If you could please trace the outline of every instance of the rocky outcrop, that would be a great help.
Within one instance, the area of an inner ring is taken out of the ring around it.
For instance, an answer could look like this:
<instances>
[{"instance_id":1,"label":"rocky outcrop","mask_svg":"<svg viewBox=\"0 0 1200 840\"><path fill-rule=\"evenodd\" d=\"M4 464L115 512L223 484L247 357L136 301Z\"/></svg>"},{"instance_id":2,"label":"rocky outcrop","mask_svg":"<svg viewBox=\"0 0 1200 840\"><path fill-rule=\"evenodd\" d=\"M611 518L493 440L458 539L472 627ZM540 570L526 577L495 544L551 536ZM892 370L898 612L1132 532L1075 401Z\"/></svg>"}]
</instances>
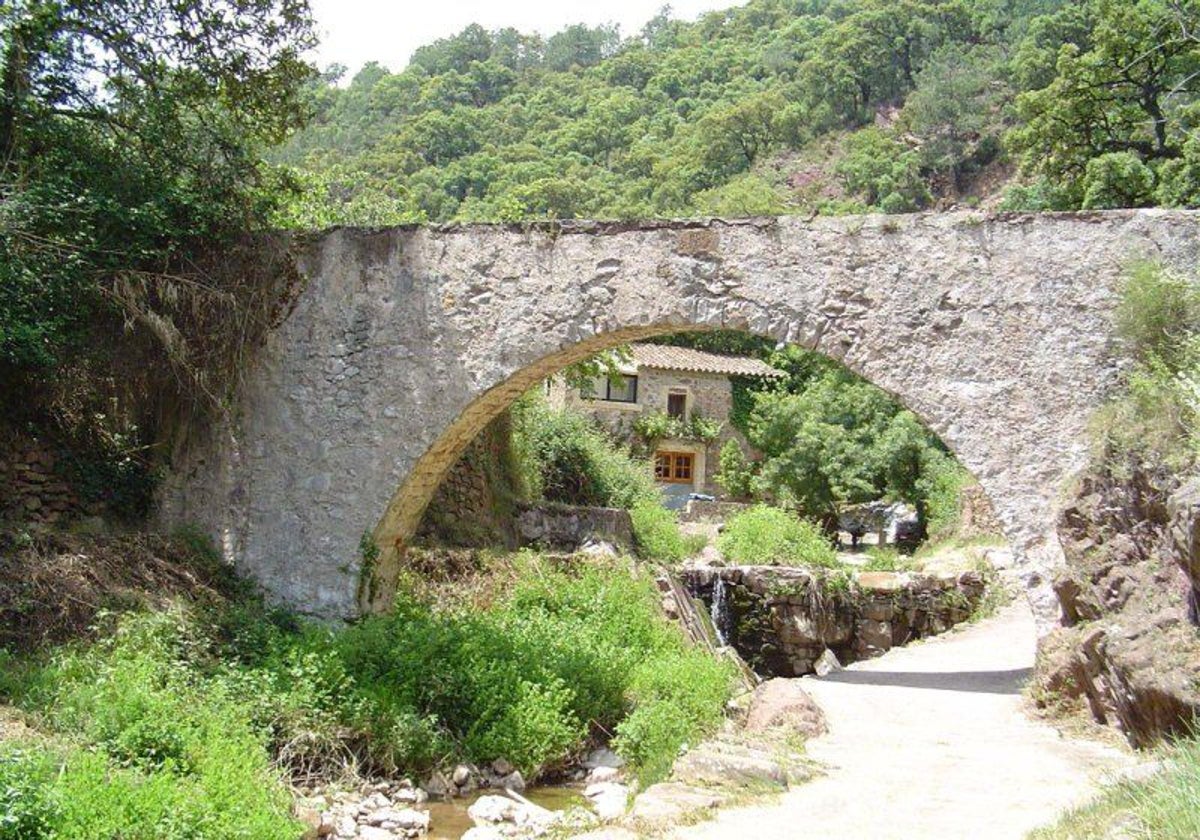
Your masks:
<instances>
[{"instance_id":1,"label":"rocky outcrop","mask_svg":"<svg viewBox=\"0 0 1200 840\"><path fill-rule=\"evenodd\" d=\"M1177 564L1183 572L1188 590L1187 595L1188 617L1192 624L1200 626L1200 478L1193 477L1177 489L1170 497L1168 503L1168 513L1170 517L1169 535L1171 552Z\"/></svg>"},{"instance_id":2,"label":"rocky outcrop","mask_svg":"<svg viewBox=\"0 0 1200 840\"><path fill-rule=\"evenodd\" d=\"M1200 632L1196 627L1197 560L1200 556L1200 482L1194 479L1182 483L1168 471L1152 472L1135 465L1122 477L1099 472L1086 475L1061 517L1060 534L1068 564L1053 584L1060 603L1062 626L1041 641L1033 691L1034 698L1042 707L1067 707L1082 703L1097 722L1118 726L1134 746L1148 746L1165 735L1184 732L1200 710Z\"/></svg>"},{"instance_id":3,"label":"rocky outcrop","mask_svg":"<svg viewBox=\"0 0 1200 840\"><path fill-rule=\"evenodd\" d=\"M793 678L814 672L817 661L830 650L841 664L881 655L892 647L937 634L967 619L982 599L986 583L978 571L956 571L927 574L888 572L818 572L797 568L762 566L727 567L695 567L684 570L681 577L691 593L713 607L714 622L724 641L736 649L758 675Z\"/></svg>"}]
</instances>

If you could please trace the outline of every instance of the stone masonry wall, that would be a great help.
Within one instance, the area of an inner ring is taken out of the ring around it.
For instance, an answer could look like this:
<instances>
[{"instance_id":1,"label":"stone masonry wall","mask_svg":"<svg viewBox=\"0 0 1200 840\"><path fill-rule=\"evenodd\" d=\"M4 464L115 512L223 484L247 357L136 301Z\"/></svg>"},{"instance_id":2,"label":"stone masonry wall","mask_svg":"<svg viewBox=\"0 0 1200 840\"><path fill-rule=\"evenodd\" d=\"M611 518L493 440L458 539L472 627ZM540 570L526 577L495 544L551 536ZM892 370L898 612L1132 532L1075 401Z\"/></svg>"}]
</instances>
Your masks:
<instances>
[{"instance_id":1,"label":"stone masonry wall","mask_svg":"<svg viewBox=\"0 0 1200 840\"><path fill-rule=\"evenodd\" d=\"M847 579L845 587L829 586L807 569L750 566L723 568L699 567L684 570L682 580L690 592L712 606L715 598L721 605L713 616L719 630L758 675L793 677L810 673L826 649L833 651L841 664L879 656L893 647L943 632L968 618L981 599L986 585L977 572L924 575L888 572L860 572Z\"/></svg>"},{"instance_id":2,"label":"stone masonry wall","mask_svg":"<svg viewBox=\"0 0 1200 840\"><path fill-rule=\"evenodd\" d=\"M722 425L718 438L710 443L699 441L659 441L658 448L663 449L694 452L698 455L697 468L702 470L701 482L697 488L701 492L719 494L721 489L714 479L719 470L719 452L728 440L736 440L748 456L752 454L748 440L728 421L732 408L732 384L728 376L714 374L647 368L640 368L638 372L638 398L635 404L583 399L576 389L566 387L560 379L551 386L551 404L588 416L619 439L635 442L634 424L639 417L653 412L666 413L669 394L674 390L685 390L688 395L688 407L691 416L701 416L719 421Z\"/></svg>"},{"instance_id":3,"label":"stone masonry wall","mask_svg":"<svg viewBox=\"0 0 1200 840\"><path fill-rule=\"evenodd\" d=\"M0 431L0 519L50 524L73 518L101 514L104 509L103 503L83 501L62 474L56 446L42 439Z\"/></svg>"},{"instance_id":4,"label":"stone masonry wall","mask_svg":"<svg viewBox=\"0 0 1200 840\"><path fill-rule=\"evenodd\" d=\"M442 480L477 434L522 394L564 367L621 344L681 330L738 329L821 351L895 396L935 431L980 482L1013 549L1039 617L1058 615L1048 580L1064 559L1055 526L1065 483L1089 461L1088 418L1116 383L1122 360L1113 331L1113 311L1129 265L1145 258L1188 272L1200 261L1200 215L1191 211L1140 210L1067 214L986 214L972 211L892 216L481 225L336 230L291 241L304 284L286 318L247 366L229 425L211 429L211 441L175 461L176 470L162 488L162 525L194 523L207 529L236 567L258 579L275 598L314 614L339 617L389 606L403 553ZM359 545L366 530L382 550L365 587Z\"/></svg>"},{"instance_id":5,"label":"stone masonry wall","mask_svg":"<svg viewBox=\"0 0 1200 840\"><path fill-rule=\"evenodd\" d=\"M511 416L506 412L491 422L467 448L440 485L423 518L417 534L422 539L440 544L464 547L482 547L500 545L516 547L517 537L514 523L516 499L519 495L511 457Z\"/></svg>"}]
</instances>

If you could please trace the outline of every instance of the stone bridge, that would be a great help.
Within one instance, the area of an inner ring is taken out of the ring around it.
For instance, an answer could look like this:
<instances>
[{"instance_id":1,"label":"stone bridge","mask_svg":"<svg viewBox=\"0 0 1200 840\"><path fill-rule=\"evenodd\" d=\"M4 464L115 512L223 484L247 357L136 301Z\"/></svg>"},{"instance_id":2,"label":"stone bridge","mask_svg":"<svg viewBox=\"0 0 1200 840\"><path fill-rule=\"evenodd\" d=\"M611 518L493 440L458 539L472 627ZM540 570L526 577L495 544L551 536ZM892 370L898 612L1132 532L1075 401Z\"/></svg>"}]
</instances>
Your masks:
<instances>
[{"instance_id":1,"label":"stone bridge","mask_svg":"<svg viewBox=\"0 0 1200 840\"><path fill-rule=\"evenodd\" d=\"M274 597L315 615L342 616L386 606L394 589L397 557L441 480L472 438L519 395L568 364L633 339L684 329L738 328L815 349L837 359L897 397L945 441L987 492L1035 592L1062 555L1055 532L1056 509L1070 479L1088 461L1088 419L1114 383L1121 363L1111 324L1118 291L1131 262L1150 259L1191 271L1200 250L1200 214L1168 210L1083 214L997 215L962 213L911 216L474 226L341 229L290 243L303 281L289 312L248 369L234 419L179 464L163 493L163 521L195 523L209 530L239 569L256 577Z\"/></svg>"}]
</instances>

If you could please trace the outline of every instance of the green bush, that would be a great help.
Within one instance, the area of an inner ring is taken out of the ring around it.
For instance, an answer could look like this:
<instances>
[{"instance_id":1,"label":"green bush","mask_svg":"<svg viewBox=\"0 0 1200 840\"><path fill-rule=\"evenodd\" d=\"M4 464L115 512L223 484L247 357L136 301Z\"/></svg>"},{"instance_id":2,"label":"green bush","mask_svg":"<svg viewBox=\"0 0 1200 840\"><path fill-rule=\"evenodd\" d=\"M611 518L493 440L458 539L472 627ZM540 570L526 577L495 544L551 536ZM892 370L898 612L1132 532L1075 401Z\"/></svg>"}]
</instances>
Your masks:
<instances>
[{"instance_id":1,"label":"green bush","mask_svg":"<svg viewBox=\"0 0 1200 840\"><path fill-rule=\"evenodd\" d=\"M1176 470L1185 467L1200 449L1200 286L1193 279L1172 274L1154 263L1136 266L1130 274L1117 309L1117 328L1135 362L1126 372L1122 391L1097 415L1093 429L1111 466L1118 469L1130 459L1158 461Z\"/></svg>"},{"instance_id":2,"label":"green bush","mask_svg":"<svg viewBox=\"0 0 1200 840\"><path fill-rule=\"evenodd\" d=\"M571 412L553 410L537 395L528 395L513 406L514 448L518 456L524 481L532 496L560 503L631 508L639 502L659 498L649 465L633 457L582 416Z\"/></svg>"},{"instance_id":3,"label":"green bush","mask_svg":"<svg viewBox=\"0 0 1200 840\"><path fill-rule=\"evenodd\" d=\"M204 678L195 664L203 657L204 639L187 615L175 609L157 613L132 615L121 621L114 635L88 648L70 648L59 652L39 670L31 671L23 686L22 703L40 711L52 729L69 734L85 748L65 747L49 777L19 757L6 759L11 774L13 767L41 786L22 798L39 804L36 817L51 828L44 836L68 840L118 836L197 840L224 838L295 838L298 828L289 815L290 800L268 752L268 733L254 724L250 699L219 678Z\"/></svg>"},{"instance_id":4,"label":"green bush","mask_svg":"<svg viewBox=\"0 0 1200 840\"><path fill-rule=\"evenodd\" d=\"M639 554L645 558L667 563L678 563L688 556L687 546L679 528L677 519L674 513L664 508L661 503L648 501L637 504L631 511L631 515L634 537Z\"/></svg>"},{"instance_id":5,"label":"green bush","mask_svg":"<svg viewBox=\"0 0 1200 840\"><path fill-rule=\"evenodd\" d=\"M130 837L177 838L296 837L281 772L300 778L332 778L353 767L378 772L420 774L460 758L486 762L504 756L532 779L584 752L597 734L623 733L618 746L642 773L655 773L668 766L682 743L703 736L720 720L733 676L727 665L686 644L677 628L662 617L654 583L619 563L562 570L531 553L518 556L516 581L489 609L442 608L402 598L392 612L340 630L310 624L250 601L230 606L129 614L114 622L112 632L90 645L64 648L40 660L5 660L4 698L37 714L51 732L69 734L72 747L53 760L63 771L54 774L22 752L0 760L0 840L41 836L28 827L46 825L54 838Z\"/></svg>"},{"instance_id":6,"label":"green bush","mask_svg":"<svg viewBox=\"0 0 1200 840\"><path fill-rule=\"evenodd\" d=\"M719 471L715 478L728 494L737 498L749 498L753 490L754 471L737 440L729 439L722 447L719 454Z\"/></svg>"},{"instance_id":7,"label":"green bush","mask_svg":"<svg viewBox=\"0 0 1200 840\"><path fill-rule=\"evenodd\" d=\"M780 509L762 505L757 505L731 518L717 541L723 555L733 563L829 567L837 564L836 554L830 542L817 525Z\"/></svg>"}]
</instances>

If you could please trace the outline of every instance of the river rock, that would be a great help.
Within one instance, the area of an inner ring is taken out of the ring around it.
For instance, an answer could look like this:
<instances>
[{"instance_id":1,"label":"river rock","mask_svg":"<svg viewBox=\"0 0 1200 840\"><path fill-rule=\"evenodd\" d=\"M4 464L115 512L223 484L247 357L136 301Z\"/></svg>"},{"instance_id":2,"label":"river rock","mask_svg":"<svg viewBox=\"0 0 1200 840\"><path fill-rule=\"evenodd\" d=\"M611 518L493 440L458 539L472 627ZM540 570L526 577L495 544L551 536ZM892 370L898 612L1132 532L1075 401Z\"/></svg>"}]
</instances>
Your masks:
<instances>
[{"instance_id":1,"label":"river rock","mask_svg":"<svg viewBox=\"0 0 1200 840\"><path fill-rule=\"evenodd\" d=\"M746 732L758 733L773 729L780 729L801 734L808 739L827 732L827 723L823 711L802 687L798 679L775 678L766 681L759 685L753 693L745 724Z\"/></svg>"},{"instance_id":2,"label":"river rock","mask_svg":"<svg viewBox=\"0 0 1200 840\"><path fill-rule=\"evenodd\" d=\"M412 809L385 809L370 813L366 819L368 825L408 830L427 831L430 825L430 816L427 812L423 812Z\"/></svg>"},{"instance_id":3,"label":"river rock","mask_svg":"<svg viewBox=\"0 0 1200 840\"><path fill-rule=\"evenodd\" d=\"M443 797L450 793L451 788L451 784L444 774L439 771L434 771L426 781L421 786L427 793L431 797Z\"/></svg>"},{"instance_id":4,"label":"river rock","mask_svg":"<svg viewBox=\"0 0 1200 840\"><path fill-rule=\"evenodd\" d=\"M508 840L509 836L497 827L490 825L485 825L481 826L474 826L462 835L461 840Z\"/></svg>"},{"instance_id":5,"label":"river rock","mask_svg":"<svg viewBox=\"0 0 1200 840\"><path fill-rule=\"evenodd\" d=\"M392 792L391 797L393 803L408 804L422 804L428 800L428 795L425 790L415 787L411 787L412 783L408 782L409 786L396 789Z\"/></svg>"},{"instance_id":6,"label":"river rock","mask_svg":"<svg viewBox=\"0 0 1200 840\"><path fill-rule=\"evenodd\" d=\"M491 795L483 795L468 808L468 816L478 825L497 824L507 822L516 823L521 808L521 804L505 796Z\"/></svg>"},{"instance_id":7,"label":"river rock","mask_svg":"<svg viewBox=\"0 0 1200 840\"><path fill-rule=\"evenodd\" d=\"M525 791L526 783L522 775L519 771L514 770L509 775L499 778L497 786L504 789L519 792Z\"/></svg>"},{"instance_id":8,"label":"river rock","mask_svg":"<svg viewBox=\"0 0 1200 840\"><path fill-rule=\"evenodd\" d=\"M392 804L391 800L384 794L379 792L372 792L359 803L359 812L362 813L370 811L375 811L383 809L390 808Z\"/></svg>"},{"instance_id":9,"label":"river rock","mask_svg":"<svg viewBox=\"0 0 1200 840\"><path fill-rule=\"evenodd\" d=\"M469 765L459 764L454 769L452 773L451 780L456 787L462 788L467 786L472 781L473 775L472 769Z\"/></svg>"},{"instance_id":10,"label":"river rock","mask_svg":"<svg viewBox=\"0 0 1200 840\"><path fill-rule=\"evenodd\" d=\"M590 802L598 818L602 821L606 822L617 819L624 815L628 802L629 790L626 786L613 782L602 782L589 785L584 791L584 795Z\"/></svg>"},{"instance_id":11,"label":"river rock","mask_svg":"<svg viewBox=\"0 0 1200 840\"><path fill-rule=\"evenodd\" d=\"M502 758L497 758L491 765L492 772L496 775L501 777L509 775L516 769L512 763L506 759Z\"/></svg>"},{"instance_id":12,"label":"river rock","mask_svg":"<svg viewBox=\"0 0 1200 840\"><path fill-rule=\"evenodd\" d=\"M612 750L605 748L600 748L590 752L586 758L582 763L583 767L590 770L599 767L610 767L616 769L620 769L625 765L625 761Z\"/></svg>"},{"instance_id":13,"label":"river rock","mask_svg":"<svg viewBox=\"0 0 1200 840\"><path fill-rule=\"evenodd\" d=\"M621 771L616 768L602 766L591 769L586 776L586 780L589 784L593 784L618 781L621 776Z\"/></svg>"}]
</instances>

